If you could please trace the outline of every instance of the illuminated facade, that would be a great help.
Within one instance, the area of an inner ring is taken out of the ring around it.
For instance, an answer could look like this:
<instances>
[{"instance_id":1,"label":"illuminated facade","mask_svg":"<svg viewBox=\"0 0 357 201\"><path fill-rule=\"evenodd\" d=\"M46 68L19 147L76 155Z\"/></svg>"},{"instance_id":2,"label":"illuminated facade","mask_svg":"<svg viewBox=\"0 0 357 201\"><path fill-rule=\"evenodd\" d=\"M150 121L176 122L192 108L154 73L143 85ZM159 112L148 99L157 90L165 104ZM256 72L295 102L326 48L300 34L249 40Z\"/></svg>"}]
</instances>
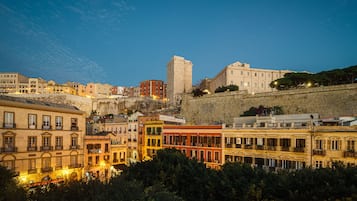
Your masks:
<instances>
[{"instance_id":1,"label":"illuminated facade","mask_svg":"<svg viewBox=\"0 0 357 201\"><path fill-rule=\"evenodd\" d=\"M37 185L46 182L58 182L68 180L80 180L83 176L83 139L85 131L85 112L80 111L74 107L66 105L48 103L20 98L16 98L4 96L0 96L0 120L1 124L0 133L0 144L1 148L0 157L0 164L16 172L21 183L28 185Z\"/></svg>"},{"instance_id":2,"label":"illuminated facade","mask_svg":"<svg viewBox=\"0 0 357 201\"><path fill-rule=\"evenodd\" d=\"M185 58L177 56L173 56L173 57L167 65L167 96L169 103L175 105L179 103L181 99L181 94L184 93L191 93L192 91L192 67L193 65L191 61L187 60L185 60Z\"/></svg>"},{"instance_id":3,"label":"illuminated facade","mask_svg":"<svg viewBox=\"0 0 357 201\"><path fill-rule=\"evenodd\" d=\"M284 76L284 74L291 72L287 70L270 70L266 69L250 68L250 64L245 63L236 62L227 66L212 79L209 84L209 90L212 94L219 86L237 85L239 88L239 90L246 90L250 93L271 92L272 88L268 85L273 81Z\"/></svg>"},{"instance_id":4,"label":"illuminated facade","mask_svg":"<svg viewBox=\"0 0 357 201\"><path fill-rule=\"evenodd\" d=\"M140 96L149 97L153 98L154 99L159 99L161 100L166 99L166 85L163 81L159 80L147 80L140 83Z\"/></svg>"},{"instance_id":5,"label":"illuminated facade","mask_svg":"<svg viewBox=\"0 0 357 201\"><path fill-rule=\"evenodd\" d=\"M222 156L222 126L211 125L203 126L191 125L193 126L183 125L165 125L163 133L163 148L174 148L179 150L183 153L189 158L194 158L205 163L207 167L218 169L223 163Z\"/></svg>"},{"instance_id":6,"label":"illuminated facade","mask_svg":"<svg viewBox=\"0 0 357 201\"><path fill-rule=\"evenodd\" d=\"M144 127L144 132L143 147L142 152L143 150L143 160L149 160L153 158L156 154L158 150L162 149L162 139L163 121L157 120L159 121L149 121L145 122Z\"/></svg>"}]
</instances>

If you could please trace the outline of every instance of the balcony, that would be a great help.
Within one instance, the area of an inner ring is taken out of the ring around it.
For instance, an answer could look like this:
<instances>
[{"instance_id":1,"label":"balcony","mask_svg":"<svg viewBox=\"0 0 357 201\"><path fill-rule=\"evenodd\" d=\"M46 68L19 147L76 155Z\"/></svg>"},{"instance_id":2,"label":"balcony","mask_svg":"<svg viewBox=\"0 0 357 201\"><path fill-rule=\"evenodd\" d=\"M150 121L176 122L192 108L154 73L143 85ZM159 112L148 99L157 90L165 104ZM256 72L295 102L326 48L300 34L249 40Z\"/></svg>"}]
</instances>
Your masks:
<instances>
[{"instance_id":1,"label":"balcony","mask_svg":"<svg viewBox=\"0 0 357 201\"><path fill-rule=\"evenodd\" d=\"M80 149L80 145L70 145L69 148L71 150L73 150Z\"/></svg>"},{"instance_id":2,"label":"balcony","mask_svg":"<svg viewBox=\"0 0 357 201\"><path fill-rule=\"evenodd\" d=\"M305 147L295 147L294 150L294 152L305 152Z\"/></svg>"},{"instance_id":3,"label":"balcony","mask_svg":"<svg viewBox=\"0 0 357 201\"><path fill-rule=\"evenodd\" d=\"M101 150L102 149L88 149L88 154L98 154L102 153Z\"/></svg>"},{"instance_id":4,"label":"balcony","mask_svg":"<svg viewBox=\"0 0 357 201\"><path fill-rule=\"evenodd\" d=\"M63 150L63 146L61 145L56 145L55 148L55 150Z\"/></svg>"},{"instance_id":5,"label":"balcony","mask_svg":"<svg viewBox=\"0 0 357 201\"><path fill-rule=\"evenodd\" d=\"M52 128L52 126L48 125L42 125L42 130L51 130Z\"/></svg>"},{"instance_id":6,"label":"balcony","mask_svg":"<svg viewBox=\"0 0 357 201\"><path fill-rule=\"evenodd\" d=\"M40 151L52 151L53 150L53 146L41 146L40 149Z\"/></svg>"},{"instance_id":7,"label":"balcony","mask_svg":"<svg viewBox=\"0 0 357 201\"><path fill-rule=\"evenodd\" d=\"M267 149L267 150L274 151L276 151L277 147L276 149L276 146L269 146L268 144Z\"/></svg>"},{"instance_id":8,"label":"balcony","mask_svg":"<svg viewBox=\"0 0 357 201\"><path fill-rule=\"evenodd\" d=\"M1 150L2 153L12 153L17 152L17 147L13 147L12 146L8 147L2 147Z\"/></svg>"},{"instance_id":9,"label":"balcony","mask_svg":"<svg viewBox=\"0 0 357 201\"><path fill-rule=\"evenodd\" d=\"M36 174L37 173L37 169L35 168L33 169L28 169L28 174Z\"/></svg>"},{"instance_id":10,"label":"balcony","mask_svg":"<svg viewBox=\"0 0 357 201\"><path fill-rule=\"evenodd\" d=\"M33 146L31 147L27 147L27 151L37 151L37 146Z\"/></svg>"},{"instance_id":11,"label":"balcony","mask_svg":"<svg viewBox=\"0 0 357 201\"><path fill-rule=\"evenodd\" d=\"M256 149L259 150L264 150L264 145L256 145Z\"/></svg>"},{"instance_id":12,"label":"balcony","mask_svg":"<svg viewBox=\"0 0 357 201\"><path fill-rule=\"evenodd\" d=\"M62 130L64 128L61 126L56 126L56 128L55 126L56 130Z\"/></svg>"},{"instance_id":13,"label":"balcony","mask_svg":"<svg viewBox=\"0 0 357 201\"><path fill-rule=\"evenodd\" d=\"M3 123L3 128L16 128L16 124L14 123Z\"/></svg>"},{"instance_id":14,"label":"balcony","mask_svg":"<svg viewBox=\"0 0 357 201\"><path fill-rule=\"evenodd\" d=\"M51 172L53 171L53 168L51 167L43 167L45 168L41 168L41 171L42 173Z\"/></svg>"},{"instance_id":15,"label":"balcony","mask_svg":"<svg viewBox=\"0 0 357 201\"><path fill-rule=\"evenodd\" d=\"M79 127L77 126L71 126L71 130L74 131L78 131L79 129Z\"/></svg>"},{"instance_id":16,"label":"balcony","mask_svg":"<svg viewBox=\"0 0 357 201\"><path fill-rule=\"evenodd\" d=\"M314 149L313 151L313 155L318 155L325 156L326 155L326 151L321 149Z\"/></svg>"},{"instance_id":17,"label":"balcony","mask_svg":"<svg viewBox=\"0 0 357 201\"><path fill-rule=\"evenodd\" d=\"M82 164L71 164L67 167L71 169L76 168L81 168L82 166Z\"/></svg>"},{"instance_id":18,"label":"balcony","mask_svg":"<svg viewBox=\"0 0 357 201\"><path fill-rule=\"evenodd\" d=\"M120 161L118 159L114 159L113 162L114 163L118 163Z\"/></svg>"},{"instance_id":19,"label":"balcony","mask_svg":"<svg viewBox=\"0 0 357 201\"><path fill-rule=\"evenodd\" d=\"M281 151L290 151L290 147L288 146L281 146Z\"/></svg>"},{"instance_id":20,"label":"balcony","mask_svg":"<svg viewBox=\"0 0 357 201\"><path fill-rule=\"evenodd\" d=\"M345 150L343 156L346 157L354 157L352 158L357 157L357 153L353 150L347 150L346 152Z\"/></svg>"},{"instance_id":21,"label":"balcony","mask_svg":"<svg viewBox=\"0 0 357 201\"><path fill-rule=\"evenodd\" d=\"M244 149L252 149L253 147L253 145L247 144L245 144L244 147Z\"/></svg>"}]
</instances>

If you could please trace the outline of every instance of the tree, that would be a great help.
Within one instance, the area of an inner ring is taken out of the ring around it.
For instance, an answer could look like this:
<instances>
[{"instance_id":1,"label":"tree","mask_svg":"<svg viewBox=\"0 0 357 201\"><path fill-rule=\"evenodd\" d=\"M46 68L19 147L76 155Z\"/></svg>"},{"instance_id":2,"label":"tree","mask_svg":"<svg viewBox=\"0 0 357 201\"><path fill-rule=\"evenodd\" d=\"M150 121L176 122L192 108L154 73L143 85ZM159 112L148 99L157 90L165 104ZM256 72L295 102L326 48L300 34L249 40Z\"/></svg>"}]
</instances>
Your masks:
<instances>
[{"instance_id":1,"label":"tree","mask_svg":"<svg viewBox=\"0 0 357 201\"><path fill-rule=\"evenodd\" d=\"M18 185L18 183L15 178L16 178L16 174L12 171L3 166L0 166L0 201L9 201L26 200L26 194L24 188Z\"/></svg>"}]
</instances>

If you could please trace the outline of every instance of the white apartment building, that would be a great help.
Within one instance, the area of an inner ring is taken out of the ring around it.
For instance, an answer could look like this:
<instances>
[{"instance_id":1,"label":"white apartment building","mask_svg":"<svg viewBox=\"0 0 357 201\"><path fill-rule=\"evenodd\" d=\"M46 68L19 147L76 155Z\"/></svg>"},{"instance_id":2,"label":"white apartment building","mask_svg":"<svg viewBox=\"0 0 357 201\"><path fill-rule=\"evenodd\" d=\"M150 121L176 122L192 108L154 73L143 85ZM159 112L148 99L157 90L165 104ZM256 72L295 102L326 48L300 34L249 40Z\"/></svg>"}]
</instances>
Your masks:
<instances>
[{"instance_id":1,"label":"white apartment building","mask_svg":"<svg viewBox=\"0 0 357 201\"><path fill-rule=\"evenodd\" d=\"M219 86L237 85L239 88L239 90L247 90L250 94L265 92L269 92L274 90L268 85L275 80L281 78L287 73L292 72L288 70L272 70L266 69L250 68L250 64L244 63L236 62L229 65L224 68L216 77L211 80L209 90L212 94Z\"/></svg>"},{"instance_id":2,"label":"white apartment building","mask_svg":"<svg viewBox=\"0 0 357 201\"><path fill-rule=\"evenodd\" d=\"M177 103L180 99L180 94L185 93L191 93L192 91L192 62L188 60L187 59L186 61L184 57L174 56L171 60L167 65L167 97L170 104L176 105Z\"/></svg>"}]
</instances>

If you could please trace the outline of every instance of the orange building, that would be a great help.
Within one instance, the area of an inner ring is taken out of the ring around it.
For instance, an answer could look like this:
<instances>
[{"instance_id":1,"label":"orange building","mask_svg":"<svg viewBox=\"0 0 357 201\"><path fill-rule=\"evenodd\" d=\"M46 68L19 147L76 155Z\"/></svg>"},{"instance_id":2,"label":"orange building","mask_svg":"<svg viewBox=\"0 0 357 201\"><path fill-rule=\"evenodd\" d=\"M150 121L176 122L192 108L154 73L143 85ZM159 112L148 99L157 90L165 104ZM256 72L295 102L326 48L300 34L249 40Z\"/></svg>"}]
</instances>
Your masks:
<instances>
[{"instance_id":1,"label":"orange building","mask_svg":"<svg viewBox=\"0 0 357 201\"><path fill-rule=\"evenodd\" d=\"M166 85L163 81L159 80L147 80L140 83L140 95L146 97L151 97L154 99L158 99L162 100L166 98Z\"/></svg>"},{"instance_id":2,"label":"orange building","mask_svg":"<svg viewBox=\"0 0 357 201\"><path fill-rule=\"evenodd\" d=\"M163 130L163 141L162 148L174 148L179 150L183 153L190 158L195 158L205 163L207 167L218 169L223 163L222 156L222 126L212 125L201 126L195 125L164 125Z\"/></svg>"}]
</instances>

